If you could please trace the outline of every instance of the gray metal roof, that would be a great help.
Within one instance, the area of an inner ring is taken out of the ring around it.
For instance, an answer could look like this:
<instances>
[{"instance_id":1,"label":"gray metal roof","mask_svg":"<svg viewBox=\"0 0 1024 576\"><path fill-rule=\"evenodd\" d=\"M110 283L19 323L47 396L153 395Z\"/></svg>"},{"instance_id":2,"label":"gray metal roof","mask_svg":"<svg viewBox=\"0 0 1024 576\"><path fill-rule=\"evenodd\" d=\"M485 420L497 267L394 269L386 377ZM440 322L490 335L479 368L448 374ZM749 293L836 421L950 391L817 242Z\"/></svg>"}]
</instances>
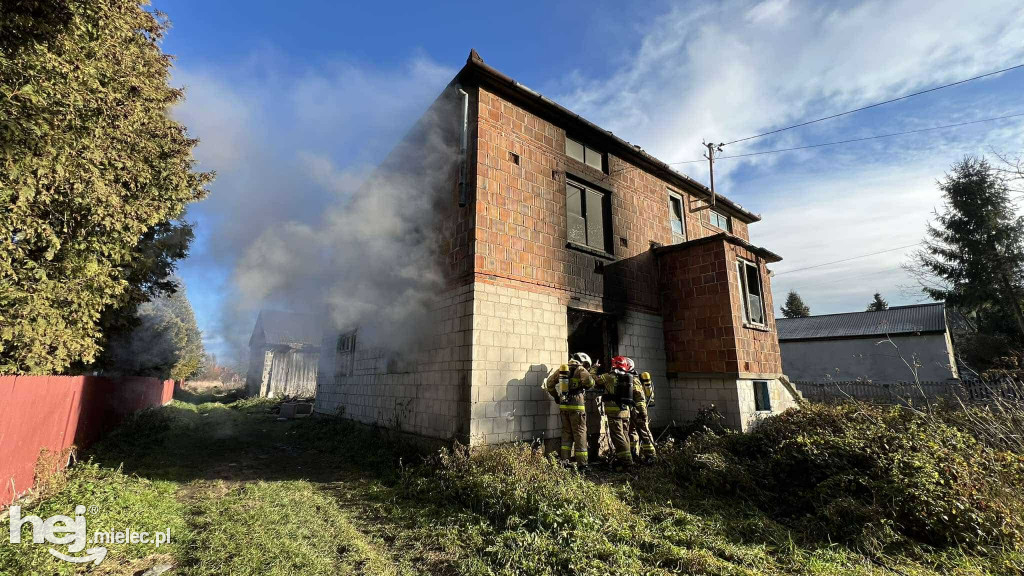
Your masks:
<instances>
[{"instance_id":1,"label":"gray metal roof","mask_svg":"<svg viewBox=\"0 0 1024 576\"><path fill-rule=\"evenodd\" d=\"M794 318L776 318L779 341L894 335L900 334L946 332L946 324L943 302L926 304L892 307L884 311L847 313Z\"/></svg>"},{"instance_id":2,"label":"gray metal roof","mask_svg":"<svg viewBox=\"0 0 1024 576\"><path fill-rule=\"evenodd\" d=\"M290 312L267 310L261 310L254 328L254 336L257 331L262 330L265 342L272 345L281 345L296 344L320 346L323 338L322 327L319 317L313 315Z\"/></svg>"}]
</instances>

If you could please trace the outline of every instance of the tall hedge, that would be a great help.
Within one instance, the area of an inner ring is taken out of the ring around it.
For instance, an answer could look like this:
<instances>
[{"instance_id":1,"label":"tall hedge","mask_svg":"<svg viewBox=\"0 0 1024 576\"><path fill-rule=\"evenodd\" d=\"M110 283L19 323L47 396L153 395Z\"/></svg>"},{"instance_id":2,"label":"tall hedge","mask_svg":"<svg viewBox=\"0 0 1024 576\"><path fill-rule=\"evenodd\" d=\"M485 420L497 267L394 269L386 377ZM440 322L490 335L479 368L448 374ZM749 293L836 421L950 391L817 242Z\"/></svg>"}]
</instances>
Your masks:
<instances>
[{"instance_id":1,"label":"tall hedge","mask_svg":"<svg viewBox=\"0 0 1024 576\"><path fill-rule=\"evenodd\" d=\"M196 171L192 152L197 142L167 112L184 94L168 84L171 57L162 51L159 43L168 26L166 19L133 0L6 0L0 16L0 373L59 372L73 363L91 363L102 345L101 314L138 294L139 261L141 241L181 217L187 204L202 198L213 174Z\"/></svg>"}]
</instances>

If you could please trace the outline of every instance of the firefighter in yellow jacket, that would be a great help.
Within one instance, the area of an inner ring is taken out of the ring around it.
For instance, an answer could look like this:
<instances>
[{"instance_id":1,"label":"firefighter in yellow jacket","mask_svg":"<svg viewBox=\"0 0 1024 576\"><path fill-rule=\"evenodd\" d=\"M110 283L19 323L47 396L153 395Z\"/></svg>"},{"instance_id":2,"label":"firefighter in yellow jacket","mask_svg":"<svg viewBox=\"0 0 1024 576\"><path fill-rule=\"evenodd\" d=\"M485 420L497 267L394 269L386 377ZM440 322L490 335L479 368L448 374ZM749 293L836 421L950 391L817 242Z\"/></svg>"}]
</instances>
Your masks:
<instances>
[{"instance_id":1,"label":"firefighter in yellow jacket","mask_svg":"<svg viewBox=\"0 0 1024 576\"><path fill-rule=\"evenodd\" d=\"M561 365L558 370L548 377L545 383L546 390L559 405L562 431L560 456L564 460L570 460L573 456L580 465L588 464L587 431L585 409L585 392L594 387L594 381L589 371L591 361L588 355L583 353L574 353L570 359L569 363Z\"/></svg>"},{"instance_id":2,"label":"firefighter in yellow jacket","mask_svg":"<svg viewBox=\"0 0 1024 576\"><path fill-rule=\"evenodd\" d=\"M598 385L586 392L585 398L588 451L589 459L591 463L597 462L600 458L603 441L603 431L604 407L602 399L602 390ZM598 375L599 362L592 365L589 370L596 383Z\"/></svg>"},{"instance_id":3,"label":"firefighter in yellow jacket","mask_svg":"<svg viewBox=\"0 0 1024 576\"><path fill-rule=\"evenodd\" d=\"M598 383L603 393L603 401L608 424L609 435L613 448L613 462L618 466L631 465L633 460L630 449L629 431L630 407L633 403L632 394L632 372L634 368L633 361L625 356L618 356L612 359L611 372L601 376Z\"/></svg>"},{"instance_id":4,"label":"firefighter in yellow jacket","mask_svg":"<svg viewBox=\"0 0 1024 576\"><path fill-rule=\"evenodd\" d=\"M634 458L638 457L644 461L652 461L655 456L654 436L650 429L648 408L653 406L654 400L654 389L649 372L643 372L638 379L633 377L633 394L634 406L630 412L630 428L631 448Z\"/></svg>"}]
</instances>

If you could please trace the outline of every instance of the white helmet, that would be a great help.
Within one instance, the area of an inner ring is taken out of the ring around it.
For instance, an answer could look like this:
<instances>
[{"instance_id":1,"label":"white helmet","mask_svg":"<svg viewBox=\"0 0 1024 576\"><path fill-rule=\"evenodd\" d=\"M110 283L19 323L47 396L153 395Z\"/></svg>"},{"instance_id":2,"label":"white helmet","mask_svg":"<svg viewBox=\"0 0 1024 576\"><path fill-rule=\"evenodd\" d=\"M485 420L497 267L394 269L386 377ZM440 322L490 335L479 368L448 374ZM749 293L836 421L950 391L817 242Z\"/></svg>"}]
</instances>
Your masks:
<instances>
[{"instance_id":1,"label":"white helmet","mask_svg":"<svg viewBox=\"0 0 1024 576\"><path fill-rule=\"evenodd\" d=\"M581 352L577 352L571 356L570 361L580 364L589 369L592 364L591 358L585 353Z\"/></svg>"}]
</instances>

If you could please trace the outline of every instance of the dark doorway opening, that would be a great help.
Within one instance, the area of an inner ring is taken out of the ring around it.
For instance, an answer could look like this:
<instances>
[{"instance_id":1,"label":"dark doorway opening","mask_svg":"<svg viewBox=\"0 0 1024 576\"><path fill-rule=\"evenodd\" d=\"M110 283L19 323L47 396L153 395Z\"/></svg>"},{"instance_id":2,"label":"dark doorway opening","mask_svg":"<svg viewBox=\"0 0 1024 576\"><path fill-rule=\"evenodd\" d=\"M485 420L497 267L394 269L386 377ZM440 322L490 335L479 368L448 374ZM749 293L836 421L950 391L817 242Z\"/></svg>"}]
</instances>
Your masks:
<instances>
[{"instance_id":1,"label":"dark doorway opening","mask_svg":"<svg viewBox=\"0 0 1024 576\"><path fill-rule=\"evenodd\" d=\"M567 314L568 338L568 346L570 355L577 352L583 352L589 355L593 361L600 362L603 372L610 364L610 360L617 352L617 332L615 318L610 315L569 308Z\"/></svg>"}]
</instances>

